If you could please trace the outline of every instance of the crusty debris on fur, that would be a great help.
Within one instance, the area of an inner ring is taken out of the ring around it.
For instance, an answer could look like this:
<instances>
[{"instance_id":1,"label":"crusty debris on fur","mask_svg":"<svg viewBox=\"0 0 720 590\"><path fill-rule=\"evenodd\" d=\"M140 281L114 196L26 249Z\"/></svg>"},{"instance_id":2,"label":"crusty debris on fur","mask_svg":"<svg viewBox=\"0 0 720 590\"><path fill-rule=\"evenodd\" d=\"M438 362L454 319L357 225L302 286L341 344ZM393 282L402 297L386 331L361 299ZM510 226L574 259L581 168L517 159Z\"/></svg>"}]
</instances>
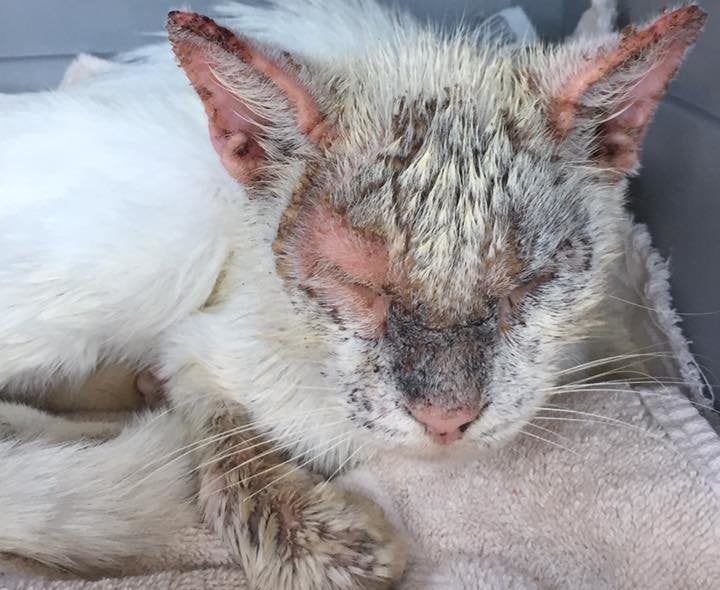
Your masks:
<instances>
[{"instance_id":1,"label":"crusty debris on fur","mask_svg":"<svg viewBox=\"0 0 720 590\"><path fill-rule=\"evenodd\" d=\"M317 588L319 572L328 589L361 590L386 588L399 577L405 567L405 550L401 539L385 520L381 510L371 503L297 468L257 431L247 428L248 416L240 407L229 405L211 419L210 431L225 434L201 453L207 459L202 462L200 500L207 522L233 549L253 587L306 589Z\"/></svg>"}]
</instances>

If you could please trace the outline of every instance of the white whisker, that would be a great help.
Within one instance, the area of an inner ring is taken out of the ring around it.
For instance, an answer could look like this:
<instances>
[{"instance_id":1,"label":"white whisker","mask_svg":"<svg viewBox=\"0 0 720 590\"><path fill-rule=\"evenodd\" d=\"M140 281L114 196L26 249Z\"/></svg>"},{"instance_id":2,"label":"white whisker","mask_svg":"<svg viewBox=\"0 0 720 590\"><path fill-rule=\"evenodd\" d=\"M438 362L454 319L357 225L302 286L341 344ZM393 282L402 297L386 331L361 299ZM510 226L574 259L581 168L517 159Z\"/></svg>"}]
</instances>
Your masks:
<instances>
[{"instance_id":1,"label":"white whisker","mask_svg":"<svg viewBox=\"0 0 720 590\"><path fill-rule=\"evenodd\" d=\"M544 438L538 435L521 430L520 429L519 433L541 441L553 446L561 449L565 451L580 456L577 452L562 445L553 441Z\"/></svg>"},{"instance_id":2,"label":"white whisker","mask_svg":"<svg viewBox=\"0 0 720 590\"><path fill-rule=\"evenodd\" d=\"M601 420L607 423L618 425L628 428L647 432L646 430L639 426L628 422L607 416L590 412L580 411L552 406L550 407L539 407L538 410L541 411L563 413L585 416ZM538 415L538 419L547 419L552 418L552 416Z\"/></svg>"},{"instance_id":3,"label":"white whisker","mask_svg":"<svg viewBox=\"0 0 720 590\"><path fill-rule=\"evenodd\" d=\"M571 442L570 438L557 432L553 430L539 425L530 421L525 423L526 426L530 426L563 439Z\"/></svg>"},{"instance_id":4,"label":"white whisker","mask_svg":"<svg viewBox=\"0 0 720 590\"><path fill-rule=\"evenodd\" d=\"M157 467L151 471L134 484L133 488L141 484L160 470L170 465L195 452L212 444L257 428L259 425L272 424L276 423L282 419L276 416L273 420L252 421L232 429L200 439L173 451L147 464L145 469L157 464ZM288 421L293 421L297 420L297 415L289 415L284 418ZM312 409L307 414L316 413L318 409ZM333 411L336 408L326 408Z\"/></svg>"},{"instance_id":5,"label":"white whisker","mask_svg":"<svg viewBox=\"0 0 720 590\"><path fill-rule=\"evenodd\" d=\"M282 462L272 466L262 471L253 474L244 480L246 482L283 466L289 463L293 463L296 459L294 458L290 458ZM348 438L348 433L341 433L321 443L310 448L309 451L312 451L319 448L328 443L339 439L344 437ZM317 458L317 456L312 459L313 460ZM305 464L300 465L304 466Z\"/></svg>"},{"instance_id":6,"label":"white whisker","mask_svg":"<svg viewBox=\"0 0 720 590\"><path fill-rule=\"evenodd\" d=\"M634 307L657 313L657 309L634 302L609 294L607 296L612 299L616 300ZM715 311L697 312L675 312L680 316L702 316L715 315L720 314L720 310L713 310Z\"/></svg>"},{"instance_id":7,"label":"white whisker","mask_svg":"<svg viewBox=\"0 0 720 590\"><path fill-rule=\"evenodd\" d=\"M243 500L246 501L263 492L267 489L291 474L303 468L307 465L315 461L340 445L345 443L350 439L350 435L348 435L335 444L300 464L274 480L259 490L258 490Z\"/></svg>"},{"instance_id":8,"label":"white whisker","mask_svg":"<svg viewBox=\"0 0 720 590\"><path fill-rule=\"evenodd\" d=\"M213 464L240 453L245 452L264 445L272 441L282 441L298 443L307 438L306 433L288 440L288 433L279 436L271 437L262 433L237 443L228 448L225 453L217 456L213 456L210 460L204 462L197 466L194 471ZM333 427L346 422L346 418L332 422L321 424L316 427L316 431L318 431ZM256 439L264 439L257 443L250 446L244 446Z\"/></svg>"},{"instance_id":9,"label":"white whisker","mask_svg":"<svg viewBox=\"0 0 720 590\"><path fill-rule=\"evenodd\" d=\"M251 463L268 455L293 446L298 442L296 441L292 441L264 451L242 462L228 470L211 481L210 484L221 479L229 474L234 472ZM341 434L331 438L330 440L334 440L341 436L350 436L346 433ZM280 463L281 465L287 462L291 462L295 459L291 458L284 462ZM313 450L322 445L317 445L309 450ZM218 491L226 489L231 486L227 486ZM326 441L320 444L325 444Z\"/></svg>"},{"instance_id":10,"label":"white whisker","mask_svg":"<svg viewBox=\"0 0 720 590\"><path fill-rule=\"evenodd\" d=\"M325 481L321 484L320 489L322 489L333 479L334 479L351 460L368 444L363 442L353 453L351 453L348 457L342 461L338 467L329 475Z\"/></svg>"},{"instance_id":11,"label":"white whisker","mask_svg":"<svg viewBox=\"0 0 720 590\"><path fill-rule=\"evenodd\" d=\"M677 399L676 394L669 393L653 392L645 390L624 389L616 387L585 387L578 390L568 389L551 394L555 396L578 393L623 393L637 395L641 393L643 396L647 395L657 397L664 397L672 399ZM720 413L720 410L717 410L712 407L710 400L705 404L699 402L695 402L686 398L685 401L698 408L715 413Z\"/></svg>"},{"instance_id":12,"label":"white whisker","mask_svg":"<svg viewBox=\"0 0 720 590\"><path fill-rule=\"evenodd\" d=\"M649 358L676 358L675 353L669 352L651 352L647 353L626 353L594 360L559 371L557 376L560 376L616 362L620 362L631 359L636 359L636 361L626 366L632 366L637 363ZM619 370L614 367L613 371Z\"/></svg>"}]
</instances>

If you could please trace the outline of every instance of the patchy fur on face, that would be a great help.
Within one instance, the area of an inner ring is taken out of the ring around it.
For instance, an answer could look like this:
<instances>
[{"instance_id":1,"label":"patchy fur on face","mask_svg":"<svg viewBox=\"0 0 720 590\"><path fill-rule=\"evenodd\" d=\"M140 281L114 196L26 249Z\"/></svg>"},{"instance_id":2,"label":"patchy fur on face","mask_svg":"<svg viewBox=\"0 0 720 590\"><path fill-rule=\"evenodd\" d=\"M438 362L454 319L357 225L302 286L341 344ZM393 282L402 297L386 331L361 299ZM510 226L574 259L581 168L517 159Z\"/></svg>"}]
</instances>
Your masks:
<instances>
[{"instance_id":1,"label":"patchy fur on face","mask_svg":"<svg viewBox=\"0 0 720 590\"><path fill-rule=\"evenodd\" d=\"M480 417L461 426L463 436L452 445L453 452L490 445L508 438L531 417L566 360L568 348L593 335L594 310L603 300L609 263L620 254L619 220L624 217L625 176L636 170L641 140L658 99L702 25L704 14L692 5L663 16L645 28L553 48L502 46L465 31L450 36L420 26L406 17L397 17L394 37L381 39L364 53L318 63L256 47L279 65L281 82L263 71L261 90L243 87L238 72L247 70L253 59L215 53L211 66L235 101L252 106L262 99L258 117L257 153L282 154L259 167L262 180L249 194L267 203L268 219L280 219L273 245L277 270L292 301L297 330L310 330L328 349L324 372L335 387L344 413L367 441L420 452L447 452L428 438L425 427L410 414L419 408L448 413L473 410ZM324 125L319 132L301 128L315 108ZM303 89L304 107L297 108L298 88ZM240 161L226 165L231 174Z\"/></svg>"}]
</instances>

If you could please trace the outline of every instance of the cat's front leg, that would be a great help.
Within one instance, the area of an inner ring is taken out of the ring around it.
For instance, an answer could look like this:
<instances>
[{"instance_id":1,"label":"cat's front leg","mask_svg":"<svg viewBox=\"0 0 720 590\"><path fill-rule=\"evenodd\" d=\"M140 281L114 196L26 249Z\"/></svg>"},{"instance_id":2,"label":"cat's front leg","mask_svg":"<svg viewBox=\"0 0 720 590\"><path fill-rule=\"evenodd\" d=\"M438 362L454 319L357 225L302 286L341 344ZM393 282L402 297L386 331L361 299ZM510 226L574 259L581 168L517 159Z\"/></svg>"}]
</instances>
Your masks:
<instances>
[{"instance_id":1,"label":"cat's front leg","mask_svg":"<svg viewBox=\"0 0 720 590\"><path fill-rule=\"evenodd\" d=\"M380 508L368 500L350 493L331 483L321 481L295 464L286 460L253 430L247 430L247 419L227 414L213 417L212 432L217 439L201 464L200 504L207 522L231 548L242 565L252 586L257 589L292 590L319 590L324 589L351 590L389 588L402 574L405 564L404 546L399 536L386 521Z\"/></svg>"}]
</instances>

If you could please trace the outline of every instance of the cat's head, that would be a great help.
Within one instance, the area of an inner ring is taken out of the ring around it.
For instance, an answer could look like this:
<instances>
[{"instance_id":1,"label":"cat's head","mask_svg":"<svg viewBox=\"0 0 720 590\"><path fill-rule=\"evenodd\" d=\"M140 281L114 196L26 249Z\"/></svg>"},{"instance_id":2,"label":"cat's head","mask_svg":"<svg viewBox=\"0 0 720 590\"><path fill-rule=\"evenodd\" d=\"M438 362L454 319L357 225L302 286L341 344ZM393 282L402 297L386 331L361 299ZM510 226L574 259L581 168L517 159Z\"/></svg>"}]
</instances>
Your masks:
<instances>
[{"instance_id":1,"label":"cat's head","mask_svg":"<svg viewBox=\"0 0 720 590\"><path fill-rule=\"evenodd\" d=\"M253 43L193 13L170 13L169 34L179 61L206 107L212 141L227 171L280 218L273 246L276 268L295 304L300 323L324 339L347 418L376 442L416 449L472 448L506 438L528 421L552 384L570 343L592 336L591 311L604 296L608 263L622 250L617 228L622 218L626 177L636 171L642 139L660 98L703 25L705 14L694 5L666 13L645 27L552 48L491 46L470 35L444 36L414 25L357 56L320 63Z\"/></svg>"}]
</instances>

